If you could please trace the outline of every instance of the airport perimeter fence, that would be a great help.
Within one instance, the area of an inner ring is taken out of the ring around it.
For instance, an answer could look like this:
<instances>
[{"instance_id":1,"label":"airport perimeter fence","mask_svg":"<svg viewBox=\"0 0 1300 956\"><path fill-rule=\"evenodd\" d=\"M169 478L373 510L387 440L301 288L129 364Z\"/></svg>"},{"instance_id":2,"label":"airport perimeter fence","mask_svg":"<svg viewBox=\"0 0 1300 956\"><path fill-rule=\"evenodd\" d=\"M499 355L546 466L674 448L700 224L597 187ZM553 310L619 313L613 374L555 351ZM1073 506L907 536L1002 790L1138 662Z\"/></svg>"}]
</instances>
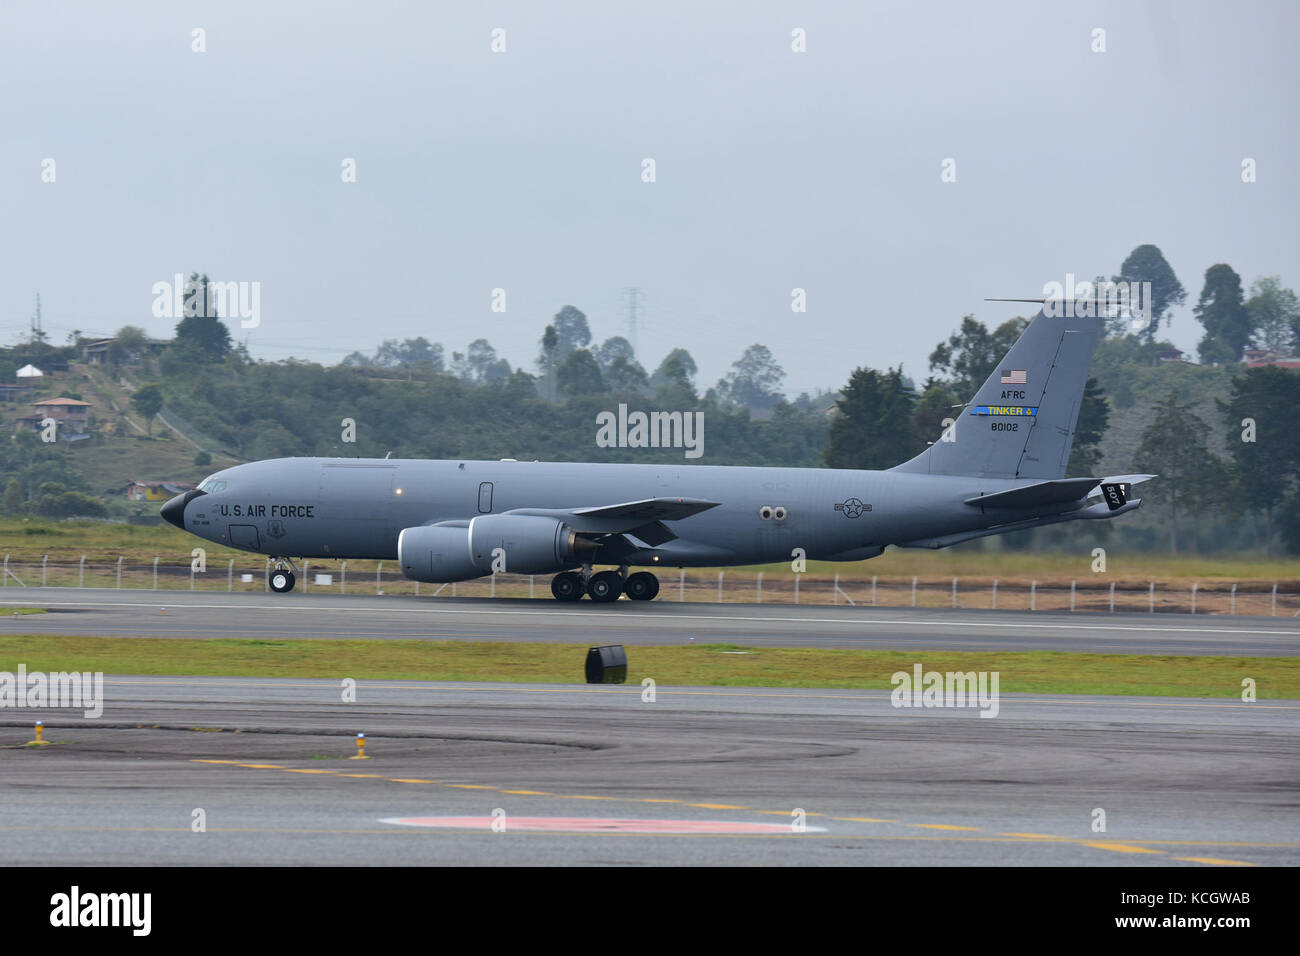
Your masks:
<instances>
[{"instance_id":1,"label":"airport perimeter fence","mask_svg":"<svg viewBox=\"0 0 1300 956\"><path fill-rule=\"evenodd\" d=\"M730 603L835 605L1120 613L1171 613L1300 616L1300 581L1274 582L1252 581L1196 583L1147 582L1106 578L1034 580L981 577L954 578L813 576L806 574L724 571L708 572L661 569L659 600L706 603ZM118 588L169 591L269 592L269 562L231 560L204 565L164 563L162 555L145 562L120 557L113 562L78 560L16 560L3 556L3 587ZM394 594L447 597L549 598L550 575L496 574L476 580L442 585L413 582L400 574L395 561L301 562L296 590L307 593Z\"/></svg>"}]
</instances>

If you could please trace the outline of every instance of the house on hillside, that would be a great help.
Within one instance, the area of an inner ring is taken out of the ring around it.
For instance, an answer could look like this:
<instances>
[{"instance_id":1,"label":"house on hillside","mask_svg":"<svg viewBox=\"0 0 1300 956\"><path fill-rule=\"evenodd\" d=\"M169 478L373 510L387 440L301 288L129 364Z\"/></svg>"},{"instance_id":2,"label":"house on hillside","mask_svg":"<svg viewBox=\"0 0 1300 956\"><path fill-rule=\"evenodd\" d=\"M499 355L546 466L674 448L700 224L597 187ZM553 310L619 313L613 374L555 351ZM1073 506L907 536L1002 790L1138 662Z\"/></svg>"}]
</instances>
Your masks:
<instances>
[{"instance_id":1,"label":"house on hillside","mask_svg":"<svg viewBox=\"0 0 1300 956\"><path fill-rule=\"evenodd\" d=\"M33 385L26 383L20 383L16 384L0 384L0 402L17 401L30 398L35 389Z\"/></svg>"},{"instance_id":2,"label":"house on hillside","mask_svg":"<svg viewBox=\"0 0 1300 956\"><path fill-rule=\"evenodd\" d=\"M88 437L87 432L89 409L93 407L92 403L61 397L32 402L35 413L18 419L16 424L19 429L25 427L38 431L42 430L44 421L51 419L57 423L57 432L64 441L74 441Z\"/></svg>"},{"instance_id":3,"label":"house on hillside","mask_svg":"<svg viewBox=\"0 0 1300 956\"><path fill-rule=\"evenodd\" d=\"M126 487L126 497L133 501L164 501L195 488L193 484L166 481L137 481L130 481Z\"/></svg>"},{"instance_id":4,"label":"house on hillside","mask_svg":"<svg viewBox=\"0 0 1300 956\"><path fill-rule=\"evenodd\" d=\"M1292 356L1284 356L1266 349L1246 348L1243 354L1242 362L1251 368L1274 366L1288 368L1300 368L1300 359Z\"/></svg>"},{"instance_id":5,"label":"house on hillside","mask_svg":"<svg viewBox=\"0 0 1300 956\"><path fill-rule=\"evenodd\" d=\"M116 342L116 338L106 338L84 343L82 347L82 362L93 365L103 365L108 364L109 352ZM143 357L156 355L163 351L170 344L171 340L148 338L142 354L135 353L125 357L128 364L138 363Z\"/></svg>"},{"instance_id":6,"label":"house on hillside","mask_svg":"<svg viewBox=\"0 0 1300 956\"><path fill-rule=\"evenodd\" d=\"M109 349L116 340L112 338L107 338L85 343L82 347L82 362L93 365L103 365L107 363L107 354Z\"/></svg>"},{"instance_id":7,"label":"house on hillside","mask_svg":"<svg viewBox=\"0 0 1300 956\"><path fill-rule=\"evenodd\" d=\"M16 377L19 382L35 382L44 377L45 373L40 369L31 364L28 364L17 370Z\"/></svg>"}]
</instances>

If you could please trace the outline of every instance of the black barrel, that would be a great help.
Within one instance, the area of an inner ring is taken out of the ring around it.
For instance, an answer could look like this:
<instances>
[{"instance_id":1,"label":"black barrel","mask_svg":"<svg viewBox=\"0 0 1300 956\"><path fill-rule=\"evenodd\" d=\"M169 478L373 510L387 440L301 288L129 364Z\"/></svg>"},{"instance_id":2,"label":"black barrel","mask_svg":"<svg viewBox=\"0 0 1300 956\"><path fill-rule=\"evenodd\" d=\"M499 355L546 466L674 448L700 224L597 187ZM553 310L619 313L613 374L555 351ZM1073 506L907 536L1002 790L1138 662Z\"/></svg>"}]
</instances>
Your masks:
<instances>
[{"instance_id":1,"label":"black barrel","mask_svg":"<svg viewBox=\"0 0 1300 956\"><path fill-rule=\"evenodd\" d=\"M623 646L616 644L590 647L586 659L586 682L590 684L611 683L625 683L627 674L627 656Z\"/></svg>"}]
</instances>

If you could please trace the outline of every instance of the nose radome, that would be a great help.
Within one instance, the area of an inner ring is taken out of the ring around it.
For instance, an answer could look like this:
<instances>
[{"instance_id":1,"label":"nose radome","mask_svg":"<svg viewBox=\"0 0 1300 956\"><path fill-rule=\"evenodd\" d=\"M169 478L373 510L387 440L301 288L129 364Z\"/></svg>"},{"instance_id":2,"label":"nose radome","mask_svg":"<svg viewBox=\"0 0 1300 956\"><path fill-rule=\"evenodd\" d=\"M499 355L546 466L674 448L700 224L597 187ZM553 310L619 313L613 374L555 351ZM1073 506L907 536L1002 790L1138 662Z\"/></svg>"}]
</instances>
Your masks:
<instances>
[{"instance_id":1,"label":"nose radome","mask_svg":"<svg viewBox=\"0 0 1300 956\"><path fill-rule=\"evenodd\" d=\"M160 510L160 514L163 519L184 531L184 517L186 505L196 497L204 495L205 492L195 489L176 496L165 503Z\"/></svg>"}]
</instances>

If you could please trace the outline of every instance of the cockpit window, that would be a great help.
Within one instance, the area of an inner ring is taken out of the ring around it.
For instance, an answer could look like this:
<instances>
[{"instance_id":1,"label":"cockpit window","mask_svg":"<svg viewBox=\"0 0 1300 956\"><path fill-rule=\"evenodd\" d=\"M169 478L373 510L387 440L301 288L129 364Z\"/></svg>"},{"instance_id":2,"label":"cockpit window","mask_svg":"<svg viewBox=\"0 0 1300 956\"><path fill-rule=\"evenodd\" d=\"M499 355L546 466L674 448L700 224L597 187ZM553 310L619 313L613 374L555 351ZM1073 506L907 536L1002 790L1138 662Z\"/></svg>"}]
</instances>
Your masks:
<instances>
[{"instance_id":1,"label":"cockpit window","mask_svg":"<svg viewBox=\"0 0 1300 956\"><path fill-rule=\"evenodd\" d=\"M219 493L225 490L227 486L227 482L212 476L203 481L198 487L199 490L209 494Z\"/></svg>"}]
</instances>

